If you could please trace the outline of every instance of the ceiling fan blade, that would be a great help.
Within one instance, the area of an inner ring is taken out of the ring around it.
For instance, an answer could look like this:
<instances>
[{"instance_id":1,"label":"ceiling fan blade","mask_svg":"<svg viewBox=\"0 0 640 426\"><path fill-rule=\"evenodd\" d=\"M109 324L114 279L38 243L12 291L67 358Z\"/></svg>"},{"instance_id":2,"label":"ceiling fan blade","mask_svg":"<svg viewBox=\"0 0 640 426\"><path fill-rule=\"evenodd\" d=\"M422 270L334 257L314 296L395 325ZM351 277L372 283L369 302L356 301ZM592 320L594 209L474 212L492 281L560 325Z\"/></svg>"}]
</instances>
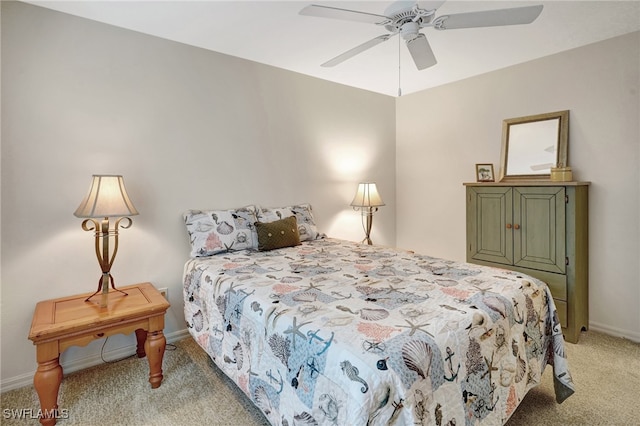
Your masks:
<instances>
[{"instance_id":1,"label":"ceiling fan blade","mask_svg":"<svg viewBox=\"0 0 640 426\"><path fill-rule=\"evenodd\" d=\"M345 52L326 62L320 65L323 67L332 67L341 63L348 59L373 47L387 40L393 36L392 34L385 34L372 39Z\"/></svg>"},{"instance_id":2,"label":"ceiling fan blade","mask_svg":"<svg viewBox=\"0 0 640 426\"><path fill-rule=\"evenodd\" d=\"M391 19L383 15L379 15L370 13L351 10L318 5L308 5L299 12L300 15L312 16L326 18L347 20L368 23L379 24L387 22Z\"/></svg>"},{"instance_id":3,"label":"ceiling fan blade","mask_svg":"<svg viewBox=\"0 0 640 426\"><path fill-rule=\"evenodd\" d=\"M528 24L534 21L540 14L544 5L535 5L515 8L484 11L445 15L436 18L433 23L434 28L439 30L468 28L498 26L524 24Z\"/></svg>"},{"instance_id":4,"label":"ceiling fan blade","mask_svg":"<svg viewBox=\"0 0 640 426\"><path fill-rule=\"evenodd\" d=\"M415 38L407 41L406 44L411 55L418 69L421 70L428 68L437 64L437 60L425 35L421 33Z\"/></svg>"}]
</instances>

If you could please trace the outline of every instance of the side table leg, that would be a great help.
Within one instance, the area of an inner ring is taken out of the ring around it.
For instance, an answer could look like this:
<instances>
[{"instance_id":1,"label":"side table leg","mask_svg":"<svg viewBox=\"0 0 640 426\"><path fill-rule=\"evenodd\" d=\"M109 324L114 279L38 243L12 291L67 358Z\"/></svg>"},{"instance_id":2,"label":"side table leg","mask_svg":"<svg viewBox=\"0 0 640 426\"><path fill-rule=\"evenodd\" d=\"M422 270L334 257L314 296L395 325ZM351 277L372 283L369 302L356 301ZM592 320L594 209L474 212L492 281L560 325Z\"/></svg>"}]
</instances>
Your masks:
<instances>
[{"instance_id":1,"label":"side table leg","mask_svg":"<svg viewBox=\"0 0 640 426\"><path fill-rule=\"evenodd\" d=\"M145 348L145 344L147 337L147 331L143 329L136 329L135 331L137 342L137 349L136 353L138 358L142 358L146 356Z\"/></svg>"},{"instance_id":2,"label":"side table leg","mask_svg":"<svg viewBox=\"0 0 640 426\"><path fill-rule=\"evenodd\" d=\"M162 330L147 333L147 338L144 346L148 358L150 371L149 380L152 388L158 388L161 384L163 378L162 369L162 363L166 345L166 339Z\"/></svg>"},{"instance_id":3,"label":"side table leg","mask_svg":"<svg viewBox=\"0 0 640 426\"><path fill-rule=\"evenodd\" d=\"M58 408L57 398L63 375L62 368L59 363L59 358L46 361L39 361L37 370L34 376L34 386L39 398L42 415L40 418L41 425L50 426L56 424L56 415Z\"/></svg>"}]
</instances>

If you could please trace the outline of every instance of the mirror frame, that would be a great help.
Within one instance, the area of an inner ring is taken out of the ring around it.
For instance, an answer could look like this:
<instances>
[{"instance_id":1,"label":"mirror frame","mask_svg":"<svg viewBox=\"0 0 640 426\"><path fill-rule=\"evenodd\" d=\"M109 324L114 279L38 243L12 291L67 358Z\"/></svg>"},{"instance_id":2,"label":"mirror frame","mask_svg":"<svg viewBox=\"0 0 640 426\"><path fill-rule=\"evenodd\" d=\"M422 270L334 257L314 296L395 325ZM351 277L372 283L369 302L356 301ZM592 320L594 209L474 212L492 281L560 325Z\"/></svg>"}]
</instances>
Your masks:
<instances>
[{"instance_id":1,"label":"mirror frame","mask_svg":"<svg viewBox=\"0 0 640 426\"><path fill-rule=\"evenodd\" d=\"M508 171L509 146L510 142L510 127L513 125L518 125L556 119L559 119L558 133L556 141L550 141L549 144L554 143L556 146L556 152L555 167L567 167L568 155L569 112L569 110L561 111L507 119L503 120L502 135L501 165L500 172L500 181L517 180L550 180L550 174L509 174Z\"/></svg>"}]
</instances>

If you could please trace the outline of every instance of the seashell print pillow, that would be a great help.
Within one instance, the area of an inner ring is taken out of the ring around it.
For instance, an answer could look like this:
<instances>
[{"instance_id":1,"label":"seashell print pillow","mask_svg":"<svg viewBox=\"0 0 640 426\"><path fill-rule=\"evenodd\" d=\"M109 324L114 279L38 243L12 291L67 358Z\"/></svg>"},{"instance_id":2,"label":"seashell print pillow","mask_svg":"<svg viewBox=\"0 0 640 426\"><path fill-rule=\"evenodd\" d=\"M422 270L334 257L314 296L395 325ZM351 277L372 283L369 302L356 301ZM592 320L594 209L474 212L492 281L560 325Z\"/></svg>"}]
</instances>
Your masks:
<instances>
[{"instance_id":1,"label":"seashell print pillow","mask_svg":"<svg viewBox=\"0 0 640 426\"><path fill-rule=\"evenodd\" d=\"M277 208L273 208L257 207L257 213L258 221L263 222L271 222L292 216L296 217L301 242L304 241L319 239L325 236L318 231L313 215L311 205L307 203Z\"/></svg>"},{"instance_id":2,"label":"seashell print pillow","mask_svg":"<svg viewBox=\"0 0 640 426\"><path fill-rule=\"evenodd\" d=\"M188 210L182 215L190 238L191 248L191 257L204 257L214 255L218 253L248 249L255 249L259 246L254 223L257 221L256 210L255 206L251 205L246 207L226 210Z\"/></svg>"}]
</instances>

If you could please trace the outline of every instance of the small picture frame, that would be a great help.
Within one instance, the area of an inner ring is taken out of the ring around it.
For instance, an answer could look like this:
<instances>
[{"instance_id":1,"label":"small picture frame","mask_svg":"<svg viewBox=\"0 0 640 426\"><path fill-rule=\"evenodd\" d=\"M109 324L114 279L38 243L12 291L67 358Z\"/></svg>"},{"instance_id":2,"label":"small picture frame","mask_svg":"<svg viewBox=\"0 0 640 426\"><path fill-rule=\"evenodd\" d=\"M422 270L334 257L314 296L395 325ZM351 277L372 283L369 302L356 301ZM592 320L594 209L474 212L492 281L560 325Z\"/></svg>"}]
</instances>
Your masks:
<instances>
[{"instance_id":1,"label":"small picture frame","mask_svg":"<svg viewBox=\"0 0 640 426\"><path fill-rule=\"evenodd\" d=\"M477 182L495 182L493 164L476 164L476 172Z\"/></svg>"}]
</instances>

